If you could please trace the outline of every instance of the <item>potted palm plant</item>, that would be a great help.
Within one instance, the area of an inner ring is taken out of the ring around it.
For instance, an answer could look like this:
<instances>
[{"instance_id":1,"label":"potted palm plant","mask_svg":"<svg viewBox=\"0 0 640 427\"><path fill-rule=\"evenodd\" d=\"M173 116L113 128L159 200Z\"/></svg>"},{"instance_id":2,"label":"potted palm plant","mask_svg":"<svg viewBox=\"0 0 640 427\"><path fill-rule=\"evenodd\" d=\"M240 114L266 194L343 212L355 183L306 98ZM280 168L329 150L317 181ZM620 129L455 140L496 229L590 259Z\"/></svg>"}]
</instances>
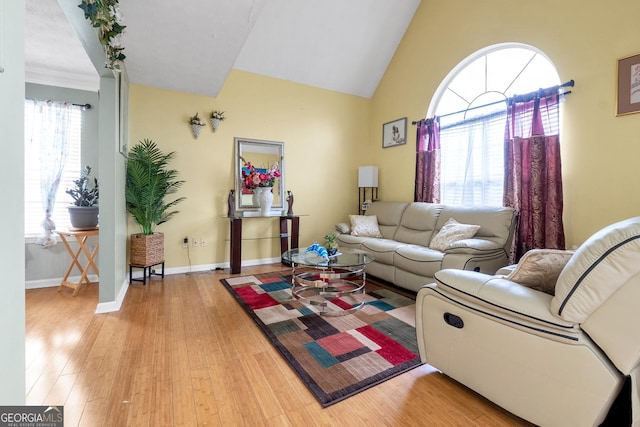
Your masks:
<instances>
[{"instance_id":1,"label":"potted palm plant","mask_svg":"<svg viewBox=\"0 0 640 427\"><path fill-rule=\"evenodd\" d=\"M91 167L87 165L82 169L80 178L74 181L75 186L66 190L66 193L70 195L74 200L74 204L68 207L69 214L72 227L76 229L89 229L98 227L99 209L98 203L99 199L99 191L98 180L94 176L93 185L90 184Z\"/></svg>"},{"instance_id":2,"label":"potted palm plant","mask_svg":"<svg viewBox=\"0 0 640 427\"><path fill-rule=\"evenodd\" d=\"M131 234L130 251L130 261L132 265L141 266L150 266L164 262L164 234L154 232L155 227L167 221L179 212L171 209L186 198L182 197L167 201L168 196L175 194L185 181L177 180L178 171L168 168L168 164L176 152L164 154L152 140L145 139L130 150L127 161L125 190L126 206L127 210L141 227L143 233Z\"/></svg>"}]
</instances>

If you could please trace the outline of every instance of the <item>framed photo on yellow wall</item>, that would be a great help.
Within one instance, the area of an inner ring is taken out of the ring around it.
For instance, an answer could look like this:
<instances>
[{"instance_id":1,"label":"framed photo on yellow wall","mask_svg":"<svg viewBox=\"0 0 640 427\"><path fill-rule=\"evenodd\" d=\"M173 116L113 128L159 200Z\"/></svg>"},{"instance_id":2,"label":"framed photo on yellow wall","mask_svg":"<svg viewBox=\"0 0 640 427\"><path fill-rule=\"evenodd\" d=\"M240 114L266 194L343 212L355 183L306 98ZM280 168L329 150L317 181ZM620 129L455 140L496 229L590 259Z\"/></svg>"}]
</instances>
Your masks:
<instances>
[{"instance_id":1,"label":"framed photo on yellow wall","mask_svg":"<svg viewBox=\"0 0 640 427\"><path fill-rule=\"evenodd\" d=\"M406 117L383 124L383 135L382 144L383 148L386 148L406 144L406 138L407 118Z\"/></svg>"},{"instance_id":2,"label":"framed photo on yellow wall","mask_svg":"<svg viewBox=\"0 0 640 427\"><path fill-rule=\"evenodd\" d=\"M619 59L617 65L617 116L628 114L640 112L640 53L631 56Z\"/></svg>"}]
</instances>

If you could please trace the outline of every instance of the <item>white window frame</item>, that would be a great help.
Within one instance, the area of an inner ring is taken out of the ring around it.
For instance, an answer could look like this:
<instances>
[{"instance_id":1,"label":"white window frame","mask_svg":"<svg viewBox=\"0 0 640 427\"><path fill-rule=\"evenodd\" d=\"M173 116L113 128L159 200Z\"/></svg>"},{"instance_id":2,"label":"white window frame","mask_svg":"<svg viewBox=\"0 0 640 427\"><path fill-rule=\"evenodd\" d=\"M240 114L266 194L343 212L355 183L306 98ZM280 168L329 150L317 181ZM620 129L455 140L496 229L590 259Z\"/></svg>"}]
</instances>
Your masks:
<instances>
[{"instance_id":1,"label":"white window frame","mask_svg":"<svg viewBox=\"0 0 640 427\"><path fill-rule=\"evenodd\" d=\"M446 139L442 137L444 133L443 128L447 128L444 119L448 113L452 113L454 111L437 111L442 99L449 87L457 76L471 64L480 58L500 50L517 48L526 50L541 56L552 65L555 71L555 76L556 82L549 84L549 81L539 84L537 82L531 91L535 90L541 87L559 84L560 80L553 62L540 50L532 46L519 43L502 43L481 49L470 55L454 67L441 82L433 96L428 109L426 117L432 117L438 114L445 116L441 119L441 168L442 172L441 181L441 203L451 203L450 199L454 199L444 192L448 185L450 189L453 182L447 181L446 174L446 163L447 143ZM490 204L485 202L488 198L484 196L479 197L475 195L471 196L467 194L466 196L456 195L454 204L468 204L469 200L473 200L472 204ZM502 93L490 90L485 88L485 92L479 94L470 102L469 106L476 107L473 103L476 99L483 95L491 93L498 94L497 98L501 97L505 99L513 94ZM491 192L493 196L492 200L494 204L498 204L495 194L497 190ZM482 174L487 175L487 171L483 169ZM484 185L484 182L479 182L480 185ZM484 144L481 148L485 149ZM504 106L506 112L506 103ZM501 146L500 150L504 150ZM501 200L499 205L502 205Z\"/></svg>"}]
</instances>

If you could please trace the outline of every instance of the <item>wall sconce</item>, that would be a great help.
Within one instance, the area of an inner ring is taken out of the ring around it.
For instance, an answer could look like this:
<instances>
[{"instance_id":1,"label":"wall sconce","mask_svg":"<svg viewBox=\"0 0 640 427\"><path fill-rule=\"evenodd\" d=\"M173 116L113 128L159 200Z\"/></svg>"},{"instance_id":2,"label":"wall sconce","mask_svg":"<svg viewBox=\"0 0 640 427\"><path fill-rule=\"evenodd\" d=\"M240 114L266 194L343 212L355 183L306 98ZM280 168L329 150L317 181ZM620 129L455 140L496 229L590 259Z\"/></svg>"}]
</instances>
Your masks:
<instances>
[{"instance_id":1,"label":"wall sconce","mask_svg":"<svg viewBox=\"0 0 640 427\"><path fill-rule=\"evenodd\" d=\"M197 139L200 133L202 128L206 126L205 125L198 116L198 112L194 116L189 117L189 123L193 134L196 139Z\"/></svg>"},{"instance_id":2,"label":"wall sconce","mask_svg":"<svg viewBox=\"0 0 640 427\"><path fill-rule=\"evenodd\" d=\"M360 166L358 169L358 182L359 191L358 211L363 215L368 208L370 203L377 199L378 191L378 167L374 166ZM371 193L371 198L367 200L367 189L370 189Z\"/></svg>"}]
</instances>

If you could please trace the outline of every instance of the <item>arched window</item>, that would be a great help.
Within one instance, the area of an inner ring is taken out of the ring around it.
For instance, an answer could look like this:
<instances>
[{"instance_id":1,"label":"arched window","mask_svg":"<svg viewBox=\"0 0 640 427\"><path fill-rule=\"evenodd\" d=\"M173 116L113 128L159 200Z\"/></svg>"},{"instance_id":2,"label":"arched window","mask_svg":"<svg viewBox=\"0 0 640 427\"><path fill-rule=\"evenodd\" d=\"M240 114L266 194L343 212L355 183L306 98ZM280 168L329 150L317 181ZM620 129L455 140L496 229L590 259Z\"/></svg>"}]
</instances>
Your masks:
<instances>
[{"instance_id":1,"label":"arched window","mask_svg":"<svg viewBox=\"0 0 640 427\"><path fill-rule=\"evenodd\" d=\"M504 138L506 114L506 99L514 95L532 92L538 89L560 84L560 79L551 61L541 52L533 47L521 44L500 44L478 51L463 61L451 71L438 88L429 108L428 117L440 116L440 140L441 152L440 201L445 204L470 205L503 205L504 166Z\"/></svg>"}]
</instances>

